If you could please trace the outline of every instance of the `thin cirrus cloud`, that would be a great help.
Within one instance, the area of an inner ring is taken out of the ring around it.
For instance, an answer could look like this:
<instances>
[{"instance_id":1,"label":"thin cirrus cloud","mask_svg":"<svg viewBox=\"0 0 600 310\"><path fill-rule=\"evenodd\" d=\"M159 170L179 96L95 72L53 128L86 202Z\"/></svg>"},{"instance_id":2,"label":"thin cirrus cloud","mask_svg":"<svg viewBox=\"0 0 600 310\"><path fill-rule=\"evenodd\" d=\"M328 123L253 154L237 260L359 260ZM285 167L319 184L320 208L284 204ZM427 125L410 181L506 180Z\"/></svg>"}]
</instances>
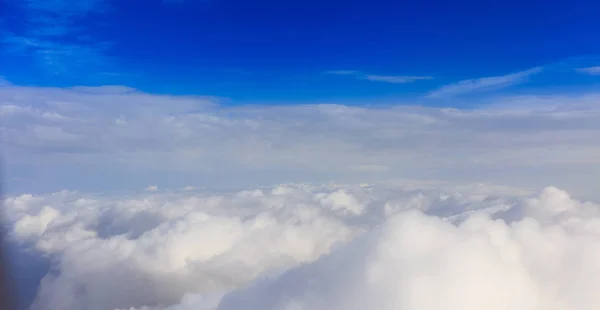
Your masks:
<instances>
[{"instance_id":1,"label":"thin cirrus cloud","mask_svg":"<svg viewBox=\"0 0 600 310\"><path fill-rule=\"evenodd\" d=\"M600 75L600 66L592 66L590 67L578 68L577 71L581 73L592 75Z\"/></svg>"},{"instance_id":2,"label":"thin cirrus cloud","mask_svg":"<svg viewBox=\"0 0 600 310\"><path fill-rule=\"evenodd\" d=\"M338 75L351 76L358 79L366 80L376 82L382 82L396 84L400 84L409 83L421 80L428 80L434 78L429 76L413 76L391 75L387 75L367 74L360 71L352 70L334 70L330 71L325 71L326 74Z\"/></svg>"},{"instance_id":3,"label":"thin cirrus cloud","mask_svg":"<svg viewBox=\"0 0 600 310\"><path fill-rule=\"evenodd\" d=\"M2 76L0 76L0 86L6 86L10 85L10 82Z\"/></svg>"},{"instance_id":4,"label":"thin cirrus cloud","mask_svg":"<svg viewBox=\"0 0 600 310\"><path fill-rule=\"evenodd\" d=\"M16 2L18 8L23 14L23 27L19 27L15 32L6 32L1 43L5 53L10 53L30 56L33 62L46 72L57 74L79 70L86 70L99 69L108 65L110 61L105 52L109 42L100 42L89 39L85 34L85 29L81 27L79 21L91 14L103 14L111 9L109 2L105 0L57 1L32 0Z\"/></svg>"},{"instance_id":5,"label":"thin cirrus cloud","mask_svg":"<svg viewBox=\"0 0 600 310\"><path fill-rule=\"evenodd\" d=\"M13 30L0 32L0 54L13 55L20 57L29 57L32 63L43 73L55 75L70 75L75 76L93 73L100 76L114 75L119 69L114 55L109 55L110 46L115 42L104 39L99 39L88 31L88 24L82 21L110 19L114 6L107 0L80 0L76 1L34 0L26 1L13 1L17 11L16 16L22 16L18 23L20 27L13 27ZM186 0L163 0L164 4L182 2ZM100 18L88 19L92 15ZM98 25L102 25L105 21L101 21Z\"/></svg>"},{"instance_id":6,"label":"thin cirrus cloud","mask_svg":"<svg viewBox=\"0 0 600 310\"><path fill-rule=\"evenodd\" d=\"M536 67L530 69L505 75L462 80L442 87L430 92L427 97L432 98L436 98L454 96L478 92L481 92L500 89L526 82L530 76L539 73L543 70L543 67Z\"/></svg>"}]
</instances>

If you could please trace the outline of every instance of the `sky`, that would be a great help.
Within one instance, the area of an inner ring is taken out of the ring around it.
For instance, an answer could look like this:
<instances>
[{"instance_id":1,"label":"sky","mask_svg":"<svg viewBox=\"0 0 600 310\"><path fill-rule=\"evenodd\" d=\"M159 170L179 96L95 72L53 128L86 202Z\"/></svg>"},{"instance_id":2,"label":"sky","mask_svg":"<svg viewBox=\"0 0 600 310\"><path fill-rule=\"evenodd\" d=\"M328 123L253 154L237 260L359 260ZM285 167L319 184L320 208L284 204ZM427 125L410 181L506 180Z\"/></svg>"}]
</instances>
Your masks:
<instances>
[{"instance_id":1,"label":"sky","mask_svg":"<svg viewBox=\"0 0 600 310\"><path fill-rule=\"evenodd\" d=\"M143 189L149 186L172 189L185 187L242 188L292 182L362 181L392 179L462 180L534 188L556 185L579 197L597 196L599 123L597 101L600 96L600 60L594 36L599 25L592 2L513 2L417 3L351 1L342 3L309 1L286 3L265 1L235 2L226 0L184 1L28 1L7 0L0 3L0 114L5 191L9 193L44 193L66 189L98 192Z\"/></svg>"},{"instance_id":2,"label":"sky","mask_svg":"<svg viewBox=\"0 0 600 310\"><path fill-rule=\"evenodd\" d=\"M596 310L600 301L600 83L599 3L590 1L374 1L98 0L0 0L0 151L3 203L0 225L14 293L21 305L10 309L229 310L254 309L275 310L507 310Z\"/></svg>"},{"instance_id":3,"label":"sky","mask_svg":"<svg viewBox=\"0 0 600 310\"><path fill-rule=\"evenodd\" d=\"M79 1L57 0L5 0L0 3L0 75L17 85L67 87L78 86L123 85L154 93L216 96L227 100L229 104L258 103L280 104L332 101L360 104L365 101L389 102L403 98L419 98L447 84L469 79L507 75L542 66L555 65L555 70L562 73L566 67L592 67L598 65L596 54L600 51L600 44L594 39L600 23L595 13L599 7L595 1L464 1L457 2L435 1L406 2L390 1L303 1L299 2L215 0L155 0L133 1L87 0ZM584 75L568 75L568 81L554 71L529 82L528 87L597 85L598 80ZM509 82L496 82L502 88L530 80L515 78ZM447 101L429 98L427 104L445 105Z\"/></svg>"}]
</instances>

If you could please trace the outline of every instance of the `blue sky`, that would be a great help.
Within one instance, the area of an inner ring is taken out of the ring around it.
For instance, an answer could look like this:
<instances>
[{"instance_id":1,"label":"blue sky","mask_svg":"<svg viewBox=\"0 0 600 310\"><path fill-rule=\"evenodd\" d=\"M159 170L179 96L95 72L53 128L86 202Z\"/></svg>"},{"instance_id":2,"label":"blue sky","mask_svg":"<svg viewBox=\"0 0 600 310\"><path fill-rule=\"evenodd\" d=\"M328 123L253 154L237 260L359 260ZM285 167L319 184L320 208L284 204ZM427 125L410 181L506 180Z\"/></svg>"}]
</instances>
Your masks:
<instances>
[{"instance_id":1,"label":"blue sky","mask_svg":"<svg viewBox=\"0 0 600 310\"><path fill-rule=\"evenodd\" d=\"M510 75L516 80L486 80L492 84L478 90L492 91L552 87L589 87L599 82L597 76L576 70L600 65L595 56L600 49L600 44L596 39L600 23L597 14L600 4L593 1L431 1L414 2L390 1L312 1L162 0L126 1L92 0L5 0L0 3L0 76L17 85L41 86L124 85L153 93L206 95L227 98L229 103L260 103L275 104L340 101L347 103L383 102L406 98L427 98L431 104L452 104L427 95L446 85L466 80ZM544 67L543 74L518 75L538 67Z\"/></svg>"},{"instance_id":2,"label":"blue sky","mask_svg":"<svg viewBox=\"0 0 600 310\"><path fill-rule=\"evenodd\" d=\"M13 193L69 189L95 191L138 189L153 185L160 188L201 187L248 187L290 182L367 181L393 178L480 181L528 187L559 186L579 195L595 195L600 165L600 109L600 75L598 3L590 2L495 1L402 3L397 1L298 2L210 0L153 1L61 0L6 0L0 3L0 134L7 191Z\"/></svg>"},{"instance_id":3,"label":"blue sky","mask_svg":"<svg viewBox=\"0 0 600 310\"><path fill-rule=\"evenodd\" d=\"M39 308L67 309L99 309L134 308L146 303L132 288L140 278L146 283L170 283L176 289L184 289L191 278L178 272L188 267L175 262L176 278L149 278L147 270L159 270L172 262L187 261L180 250L187 240L201 240L193 235L177 235L187 224L179 216L187 217L200 236L207 232L198 221L210 213L195 216L188 207L200 204L220 214L216 226L221 226L223 206L231 206L244 215L263 204L288 220L287 215L333 214L346 208L305 210L304 195L322 207L325 200L349 207L365 200L369 225L373 214L407 206L431 206L447 215L454 202L475 206L459 192L448 196L426 190L397 199L382 191L390 203L374 201L370 187L347 187L361 190L345 195L322 196L304 186L276 186L289 183L348 184L407 184L408 192L438 184L452 193L461 188L476 194L472 201L486 205L496 200L479 195L486 184L503 185L498 189L520 192L555 186L580 199L600 200L600 1L567 0L387 1L375 0L317 1L227 0L0 0L0 184L5 195L53 193L46 196L21 196L12 202L16 231L47 251L66 246L58 271L45 280L40 295ZM575 205L566 193L551 188L541 193L542 206L571 214ZM156 216L165 211L163 220L154 220L152 200L115 200L112 194L142 191L167 197L156 205ZM146 221L157 229L145 234L140 249L120 232ZM211 193L210 199L199 196L183 201L184 214L169 199L192 189ZM223 190L251 190L265 186L274 187L263 192L245 191L231 200L220 196ZM130 251L162 254L153 258L160 268L149 265L147 257L129 256ZM116 262L94 252L77 260L80 248L107 252ZM176 302L175 290L161 290L167 303ZM104 240L102 223L120 236ZM189 270L208 273L198 259ZM211 258L206 266L226 266ZM207 256L203 246L201 257L226 257L219 253ZM216 283L231 277L217 273ZM144 285L140 292L159 292ZM238 234L240 228L218 230ZM234 216L234 222L255 229ZM128 301L121 305L93 304ZM307 218L322 228L323 221ZM246 246L232 245L235 253ZM124 253L136 262L122 260ZM103 264L91 265L99 256ZM135 262L145 263L136 272ZM153 295L146 300L163 302ZM97 266L111 266L111 273ZM121 281L128 274L134 282Z\"/></svg>"}]
</instances>

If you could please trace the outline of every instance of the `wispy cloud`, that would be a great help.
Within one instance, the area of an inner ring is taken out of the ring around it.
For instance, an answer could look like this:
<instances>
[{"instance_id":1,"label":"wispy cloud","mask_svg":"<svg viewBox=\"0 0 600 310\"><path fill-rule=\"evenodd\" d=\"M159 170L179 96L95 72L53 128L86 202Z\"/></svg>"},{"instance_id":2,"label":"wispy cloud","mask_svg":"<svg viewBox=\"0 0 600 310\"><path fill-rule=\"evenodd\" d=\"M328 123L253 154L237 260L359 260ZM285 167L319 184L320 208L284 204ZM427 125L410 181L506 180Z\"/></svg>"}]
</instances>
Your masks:
<instances>
[{"instance_id":1,"label":"wispy cloud","mask_svg":"<svg viewBox=\"0 0 600 310\"><path fill-rule=\"evenodd\" d=\"M600 75L600 66L591 66L593 67L578 68L577 71L581 73L592 75Z\"/></svg>"},{"instance_id":2,"label":"wispy cloud","mask_svg":"<svg viewBox=\"0 0 600 310\"><path fill-rule=\"evenodd\" d=\"M104 53L108 45L104 42L97 42L85 35L85 28L79 23L91 14L101 14L109 10L110 6L106 0L58 1L30 0L18 2L17 9L21 11L23 18L19 21L22 25L18 31L5 32L0 43L3 47L5 53L31 57L33 61L52 73L58 74L76 69L103 67L107 62L107 58Z\"/></svg>"},{"instance_id":3,"label":"wispy cloud","mask_svg":"<svg viewBox=\"0 0 600 310\"><path fill-rule=\"evenodd\" d=\"M464 80L451 84L443 86L440 88L429 93L428 96L432 98L439 97L444 97L470 93L500 89L525 82L531 75L536 74L542 71L543 67L537 67L510 74L499 76L495 76Z\"/></svg>"},{"instance_id":4,"label":"wispy cloud","mask_svg":"<svg viewBox=\"0 0 600 310\"><path fill-rule=\"evenodd\" d=\"M340 75L355 75L360 74L360 72L355 70L330 70L332 71L328 71L324 72L327 74Z\"/></svg>"},{"instance_id":5,"label":"wispy cloud","mask_svg":"<svg viewBox=\"0 0 600 310\"><path fill-rule=\"evenodd\" d=\"M104 0L89 0L67 1L29 0L22 1L22 5L31 10L35 10L45 15L41 17L49 17L53 14L59 13L64 18L68 18L76 16L84 16L91 12L105 11L109 6L108 1ZM57 20L61 18L56 16L51 19Z\"/></svg>"},{"instance_id":6,"label":"wispy cloud","mask_svg":"<svg viewBox=\"0 0 600 310\"><path fill-rule=\"evenodd\" d=\"M432 77L426 76L396 76L382 75L378 75L368 74L370 75L365 75L361 78L371 81L383 82L392 83L399 83L397 84L413 82L420 80L425 80L432 79Z\"/></svg>"},{"instance_id":7,"label":"wispy cloud","mask_svg":"<svg viewBox=\"0 0 600 310\"><path fill-rule=\"evenodd\" d=\"M351 76L355 78L365 80L377 82L381 82L397 84L401 84L413 82L420 80L428 80L433 78L429 76L417 76L387 75L367 74L360 71L354 70L333 70L331 71L326 71L327 74L340 75Z\"/></svg>"},{"instance_id":8,"label":"wispy cloud","mask_svg":"<svg viewBox=\"0 0 600 310\"><path fill-rule=\"evenodd\" d=\"M9 80L7 80L2 76L0 76L0 86L6 86L10 85L10 82L7 81Z\"/></svg>"}]
</instances>

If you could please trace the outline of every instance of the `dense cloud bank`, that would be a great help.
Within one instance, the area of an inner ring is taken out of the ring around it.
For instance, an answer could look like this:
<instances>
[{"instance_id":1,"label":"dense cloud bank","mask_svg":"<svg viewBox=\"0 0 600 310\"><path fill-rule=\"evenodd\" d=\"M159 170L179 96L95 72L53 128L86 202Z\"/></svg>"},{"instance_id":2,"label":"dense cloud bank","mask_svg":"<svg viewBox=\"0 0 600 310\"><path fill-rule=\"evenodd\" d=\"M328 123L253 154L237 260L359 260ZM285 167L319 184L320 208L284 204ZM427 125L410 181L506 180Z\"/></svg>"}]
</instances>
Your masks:
<instances>
[{"instance_id":1,"label":"dense cloud bank","mask_svg":"<svg viewBox=\"0 0 600 310\"><path fill-rule=\"evenodd\" d=\"M361 309L435 310L442 308L452 310L508 309L523 310L595 310L600 301L600 205L573 200L566 192L550 187L535 193L502 187L437 184L408 185L387 183L366 185L288 185L237 192L207 192L189 189L166 192L159 190L138 194L107 196L64 191L49 195L22 195L5 198L7 223L12 243L35 251L41 257L46 256L51 267L42 280L31 309L172 309L236 310L241 309L290 310Z\"/></svg>"},{"instance_id":2,"label":"dense cloud bank","mask_svg":"<svg viewBox=\"0 0 600 310\"><path fill-rule=\"evenodd\" d=\"M14 193L31 192L52 192L67 188L87 191L128 190L140 188L153 184L163 188L176 188L189 185L217 187L244 188L283 183L363 182L402 178L507 184L512 186L541 188L551 183L576 195L596 200L600 198L595 186L600 169L600 93L503 96L476 99L477 106L467 100L446 103L458 108L441 108L419 101L384 106L365 101L359 106L326 102L303 105L227 105L215 98L157 95L117 86L107 87L43 88L12 86L0 87L0 135L8 189Z\"/></svg>"}]
</instances>

